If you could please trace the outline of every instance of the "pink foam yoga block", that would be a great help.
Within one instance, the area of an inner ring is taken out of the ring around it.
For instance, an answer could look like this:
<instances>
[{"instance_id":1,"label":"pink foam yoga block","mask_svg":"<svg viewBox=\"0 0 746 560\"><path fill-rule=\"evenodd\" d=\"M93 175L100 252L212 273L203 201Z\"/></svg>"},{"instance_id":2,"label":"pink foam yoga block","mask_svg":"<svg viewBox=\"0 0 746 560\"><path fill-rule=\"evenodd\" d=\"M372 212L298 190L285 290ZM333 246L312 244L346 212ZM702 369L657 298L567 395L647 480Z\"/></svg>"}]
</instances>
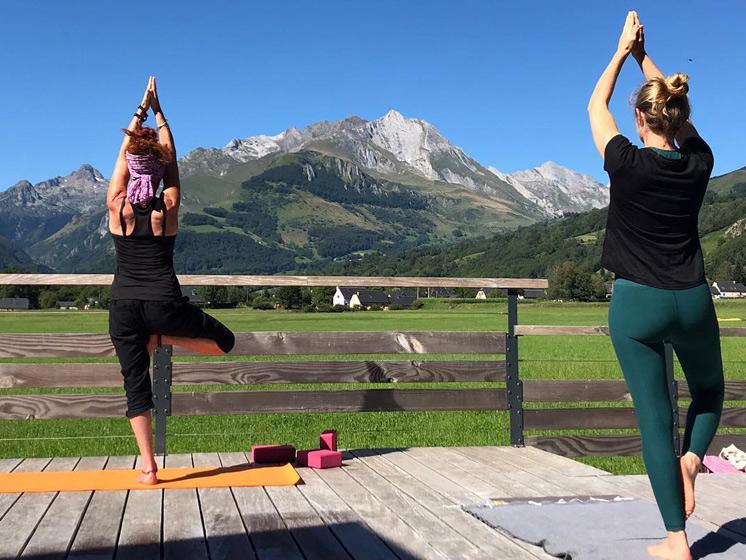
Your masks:
<instances>
[{"instance_id":1,"label":"pink foam yoga block","mask_svg":"<svg viewBox=\"0 0 746 560\"><path fill-rule=\"evenodd\" d=\"M341 467L342 463L342 456L341 452L328 450L317 450L308 453L307 460L308 466L312 468L321 469L337 467Z\"/></svg>"},{"instance_id":2,"label":"pink foam yoga block","mask_svg":"<svg viewBox=\"0 0 746 560\"><path fill-rule=\"evenodd\" d=\"M297 451L295 464L299 467L308 467L308 455L315 450L300 450L302 451Z\"/></svg>"},{"instance_id":3,"label":"pink foam yoga block","mask_svg":"<svg viewBox=\"0 0 746 560\"><path fill-rule=\"evenodd\" d=\"M729 462L718 456L704 456L703 465L713 473L741 473L738 469Z\"/></svg>"},{"instance_id":4,"label":"pink foam yoga block","mask_svg":"<svg viewBox=\"0 0 746 560\"><path fill-rule=\"evenodd\" d=\"M325 450L337 451L337 432L334 430L328 430L323 432L320 436L320 449Z\"/></svg>"},{"instance_id":5,"label":"pink foam yoga block","mask_svg":"<svg viewBox=\"0 0 746 560\"><path fill-rule=\"evenodd\" d=\"M290 445L254 445L251 449L251 459L253 463L286 463L295 461L296 452L294 447Z\"/></svg>"}]
</instances>

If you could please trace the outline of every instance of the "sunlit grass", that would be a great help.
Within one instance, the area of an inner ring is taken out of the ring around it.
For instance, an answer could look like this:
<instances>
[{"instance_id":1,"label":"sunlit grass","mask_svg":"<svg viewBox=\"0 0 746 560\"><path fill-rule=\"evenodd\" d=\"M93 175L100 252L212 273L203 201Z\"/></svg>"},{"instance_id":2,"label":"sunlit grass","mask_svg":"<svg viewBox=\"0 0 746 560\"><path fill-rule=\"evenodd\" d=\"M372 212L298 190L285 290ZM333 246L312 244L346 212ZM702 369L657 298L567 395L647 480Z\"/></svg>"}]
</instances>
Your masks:
<instances>
[{"instance_id":1,"label":"sunlit grass","mask_svg":"<svg viewBox=\"0 0 746 560\"><path fill-rule=\"evenodd\" d=\"M226 451L247 450L254 443L283 442L304 448L316 445L319 431L333 427L339 431L341 445L347 448L430 446L509 445L507 412L393 412L389 413L321 413L183 417L169 418L168 451L173 452ZM345 313L306 313L244 309L209 311L236 331L495 331L503 331L508 327L504 301L456 305L446 301L431 301L421 310ZM0 421L0 457L133 454L137 452L127 421L115 419L49 420ZM623 379L608 337L601 336L522 337L519 342L521 377L525 380L550 379ZM0 333L104 333L108 330L107 312L36 312L0 313ZM520 324L570 325L605 325L608 309L606 303L590 304L542 302L519 305ZM388 386L323 384L315 385L174 385L174 391L380 389ZM387 360L406 359L403 355L348 355L323 356L177 357L175 361L214 361ZM740 338L721 339L727 380L746 379L746 347ZM592 458L579 460L614 473L641 473L645 470L639 457ZM121 389L93 388L17 388L0 390L0 395L87 393L121 393ZM746 301L717 302L716 307L723 326L741 326L746 315ZM489 383L401 384L396 389L431 388L488 388L502 385ZM434 354L416 357L425 360L501 360L501 355ZM526 403L526 408L544 407L631 406L627 403ZM95 359L34 359L0 360L29 363L70 362L117 362L114 358ZM598 433L625 433L621 431L584 432L588 435ZM726 406L746 406L744 402L730 402ZM682 377L677 363L677 377Z\"/></svg>"}]
</instances>

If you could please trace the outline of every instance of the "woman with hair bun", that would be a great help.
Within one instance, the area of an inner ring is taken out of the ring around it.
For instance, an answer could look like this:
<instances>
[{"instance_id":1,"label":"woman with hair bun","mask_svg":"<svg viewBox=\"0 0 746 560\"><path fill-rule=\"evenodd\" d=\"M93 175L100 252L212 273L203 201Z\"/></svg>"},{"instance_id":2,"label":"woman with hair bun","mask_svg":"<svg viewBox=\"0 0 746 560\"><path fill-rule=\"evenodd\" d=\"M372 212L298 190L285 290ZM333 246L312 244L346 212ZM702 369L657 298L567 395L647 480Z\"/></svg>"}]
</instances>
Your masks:
<instances>
[{"instance_id":1,"label":"woman with hair bun","mask_svg":"<svg viewBox=\"0 0 746 560\"><path fill-rule=\"evenodd\" d=\"M188 298L184 297L174 270L173 259L180 201L180 183L173 139L168 123L163 114L157 92L155 78L151 77L142 100L127 127L107 193L109 227L116 253L117 264L112 287L109 311L109 332L121 366L127 400L127 414L142 458L142 471L137 480L144 484L157 484L157 467L152 448L151 411L153 404L149 367L151 354L160 336L162 344L181 346L200 353L221 355L230 351L235 341L233 333L219 322L188 302ZM149 107L154 111L157 130L143 126ZM163 188L159 196L157 191L162 181Z\"/></svg>"},{"instance_id":2,"label":"woman with hair bun","mask_svg":"<svg viewBox=\"0 0 746 560\"><path fill-rule=\"evenodd\" d=\"M716 432L722 409L724 386L718 324L706 278L698 231L698 215L713 167L713 153L689 120L688 77L681 72L665 78L644 49L644 31L636 13L629 11L616 53L596 84L588 108L593 138L610 178L610 204L601 265L616 274L609 314L609 328L612 342L633 400L642 440L643 459L668 536L662 543L647 547L651 557L678 560L692 559L685 531L685 520L694 512L694 482L702 460ZM637 147L620 133L608 107L620 69L631 54L638 62L647 80L634 97L634 111L637 134L644 147ZM682 367L692 398L687 417L682 454L679 458L673 444L673 420L666 375L664 345L670 341Z\"/></svg>"}]
</instances>

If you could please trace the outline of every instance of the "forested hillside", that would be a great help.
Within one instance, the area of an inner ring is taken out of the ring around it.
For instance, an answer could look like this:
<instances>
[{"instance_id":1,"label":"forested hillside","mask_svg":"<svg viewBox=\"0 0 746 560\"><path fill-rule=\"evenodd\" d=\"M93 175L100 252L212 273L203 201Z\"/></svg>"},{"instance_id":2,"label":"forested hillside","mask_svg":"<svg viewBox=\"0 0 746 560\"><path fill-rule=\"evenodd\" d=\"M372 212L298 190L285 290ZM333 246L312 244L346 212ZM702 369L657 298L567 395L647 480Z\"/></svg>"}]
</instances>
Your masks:
<instances>
[{"instance_id":1,"label":"forested hillside","mask_svg":"<svg viewBox=\"0 0 746 560\"><path fill-rule=\"evenodd\" d=\"M334 263L321 268L327 274L467 276L493 277L507 276L546 277L553 266L567 262L573 262L577 269L590 273L600 271L600 260L606 221L606 209L598 209L520 228L512 232L445 245L433 245L413 250L385 255L378 253L342 263ZM712 179L700 215L700 230L708 278L746 281L746 198L746 168Z\"/></svg>"}]
</instances>

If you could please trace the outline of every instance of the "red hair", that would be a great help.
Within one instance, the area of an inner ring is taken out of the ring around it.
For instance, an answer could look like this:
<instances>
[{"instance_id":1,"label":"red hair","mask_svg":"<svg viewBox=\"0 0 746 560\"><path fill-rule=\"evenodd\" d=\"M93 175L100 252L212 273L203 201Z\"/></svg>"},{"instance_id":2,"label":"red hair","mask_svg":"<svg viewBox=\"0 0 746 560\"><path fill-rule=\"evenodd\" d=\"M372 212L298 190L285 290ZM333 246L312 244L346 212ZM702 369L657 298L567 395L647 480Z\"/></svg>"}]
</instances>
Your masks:
<instances>
[{"instance_id":1,"label":"red hair","mask_svg":"<svg viewBox=\"0 0 746 560\"><path fill-rule=\"evenodd\" d=\"M162 162L168 164L172 158L171 150L158 142L158 134L154 128L137 126L133 131L123 129L124 133L131 137L126 151L134 155L152 155L158 158Z\"/></svg>"}]
</instances>

